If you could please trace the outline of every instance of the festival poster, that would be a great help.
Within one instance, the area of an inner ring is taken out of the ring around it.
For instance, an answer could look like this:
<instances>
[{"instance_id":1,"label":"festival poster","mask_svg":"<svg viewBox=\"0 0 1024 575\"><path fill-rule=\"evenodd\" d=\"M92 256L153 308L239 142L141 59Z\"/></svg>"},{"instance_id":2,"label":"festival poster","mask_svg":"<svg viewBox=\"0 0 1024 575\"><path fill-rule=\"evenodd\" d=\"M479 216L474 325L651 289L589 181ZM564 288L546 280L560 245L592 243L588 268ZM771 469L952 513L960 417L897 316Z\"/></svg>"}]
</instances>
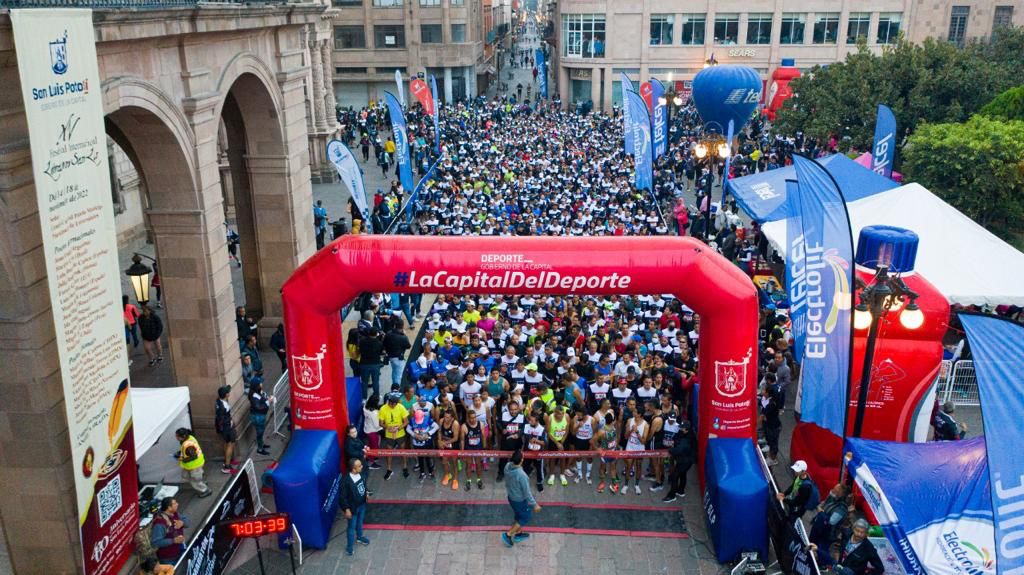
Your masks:
<instances>
[{"instance_id":1,"label":"festival poster","mask_svg":"<svg viewBox=\"0 0 1024 575\"><path fill-rule=\"evenodd\" d=\"M85 575L116 574L129 555L138 523L138 496L126 349L121 304L121 289L100 84L91 11L83 9L11 10L26 120L28 124L41 231L65 401L84 563Z\"/></svg>"}]
</instances>

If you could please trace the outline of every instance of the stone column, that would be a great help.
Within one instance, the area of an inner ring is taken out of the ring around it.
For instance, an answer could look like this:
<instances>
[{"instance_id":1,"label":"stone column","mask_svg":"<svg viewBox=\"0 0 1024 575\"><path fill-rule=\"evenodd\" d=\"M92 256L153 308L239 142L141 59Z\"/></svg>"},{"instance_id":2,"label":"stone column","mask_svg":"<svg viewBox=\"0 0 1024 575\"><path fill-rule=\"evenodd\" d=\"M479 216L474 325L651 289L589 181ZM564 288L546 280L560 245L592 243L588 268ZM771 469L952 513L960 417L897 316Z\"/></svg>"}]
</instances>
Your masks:
<instances>
[{"instance_id":1,"label":"stone column","mask_svg":"<svg viewBox=\"0 0 1024 575\"><path fill-rule=\"evenodd\" d=\"M324 73L321 50L314 39L309 42L309 50L311 58L312 86L312 94L308 95L313 99L314 119L313 124L318 132L326 131L328 127L325 116Z\"/></svg>"},{"instance_id":2,"label":"stone column","mask_svg":"<svg viewBox=\"0 0 1024 575\"><path fill-rule=\"evenodd\" d=\"M452 71L451 67L444 67L444 94L445 102L448 103L452 102L453 98L453 89L452 85L453 81L452 76Z\"/></svg>"},{"instance_id":3,"label":"stone column","mask_svg":"<svg viewBox=\"0 0 1024 575\"><path fill-rule=\"evenodd\" d=\"M321 45L321 50L325 111L325 122L330 132L334 132L337 125L337 110L333 80L333 64L331 39L324 41Z\"/></svg>"}]
</instances>

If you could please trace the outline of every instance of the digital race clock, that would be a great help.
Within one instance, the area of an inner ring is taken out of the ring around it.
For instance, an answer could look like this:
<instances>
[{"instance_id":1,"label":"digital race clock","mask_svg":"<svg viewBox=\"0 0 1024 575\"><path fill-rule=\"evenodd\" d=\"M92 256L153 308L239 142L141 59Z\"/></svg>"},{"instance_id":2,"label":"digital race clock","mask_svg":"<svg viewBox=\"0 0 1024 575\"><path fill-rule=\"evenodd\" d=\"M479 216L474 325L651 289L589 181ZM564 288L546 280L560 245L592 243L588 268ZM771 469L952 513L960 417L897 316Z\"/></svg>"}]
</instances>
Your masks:
<instances>
[{"instance_id":1,"label":"digital race clock","mask_svg":"<svg viewBox=\"0 0 1024 575\"><path fill-rule=\"evenodd\" d=\"M227 520L219 523L218 528L228 535L234 538L254 538L288 531L291 525L288 513L273 513Z\"/></svg>"}]
</instances>

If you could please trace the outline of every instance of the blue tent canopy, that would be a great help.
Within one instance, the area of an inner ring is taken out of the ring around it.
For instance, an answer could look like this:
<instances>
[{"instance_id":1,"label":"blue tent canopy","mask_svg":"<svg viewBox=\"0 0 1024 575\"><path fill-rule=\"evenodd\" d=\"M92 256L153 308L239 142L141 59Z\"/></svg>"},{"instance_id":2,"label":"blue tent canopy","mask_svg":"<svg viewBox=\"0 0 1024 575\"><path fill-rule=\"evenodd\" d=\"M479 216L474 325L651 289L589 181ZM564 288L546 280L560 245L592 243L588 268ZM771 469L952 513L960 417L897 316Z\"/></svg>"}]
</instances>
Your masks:
<instances>
[{"instance_id":1,"label":"blue tent canopy","mask_svg":"<svg viewBox=\"0 0 1024 575\"><path fill-rule=\"evenodd\" d=\"M790 204L786 202L786 180L796 180L795 167L789 166L783 168L762 172L727 181L728 192L736 199L738 205L755 221L760 223L785 219L790 215ZM898 183L877 174L841 154L835 154L818 160L832 175L838 183L847 203L898 187Z\"/></svg>"}]
</instances>

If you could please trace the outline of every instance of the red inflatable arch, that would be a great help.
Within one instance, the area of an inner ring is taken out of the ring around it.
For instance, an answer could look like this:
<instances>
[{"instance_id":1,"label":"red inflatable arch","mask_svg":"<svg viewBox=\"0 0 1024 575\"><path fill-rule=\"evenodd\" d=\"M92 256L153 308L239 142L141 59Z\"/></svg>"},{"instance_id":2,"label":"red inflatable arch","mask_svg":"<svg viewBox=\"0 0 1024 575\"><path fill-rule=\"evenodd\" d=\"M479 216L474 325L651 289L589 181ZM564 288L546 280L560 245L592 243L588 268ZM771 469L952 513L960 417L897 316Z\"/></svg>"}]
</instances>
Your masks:
<instances>
[{"instance_id":1,"label":"red inflatable arch","mask_svg":"<svg viewBox=\"0 0 1024 575\"><path fill-rule=\"evenodd\" d=\"M348 422L343 338L339 310L362 292L404 293L601 295L672 293L700 315L699 373L701 384L698 434L702 456L707 437L756 437L757 296L752 282L734 265L697 240L687 237L601 237L579 238L531 237L464 237L346 236L325 247L298 268L282 288L294 426L298 429L334 429L343 439Z\"/></svg>"}]
</instances>

